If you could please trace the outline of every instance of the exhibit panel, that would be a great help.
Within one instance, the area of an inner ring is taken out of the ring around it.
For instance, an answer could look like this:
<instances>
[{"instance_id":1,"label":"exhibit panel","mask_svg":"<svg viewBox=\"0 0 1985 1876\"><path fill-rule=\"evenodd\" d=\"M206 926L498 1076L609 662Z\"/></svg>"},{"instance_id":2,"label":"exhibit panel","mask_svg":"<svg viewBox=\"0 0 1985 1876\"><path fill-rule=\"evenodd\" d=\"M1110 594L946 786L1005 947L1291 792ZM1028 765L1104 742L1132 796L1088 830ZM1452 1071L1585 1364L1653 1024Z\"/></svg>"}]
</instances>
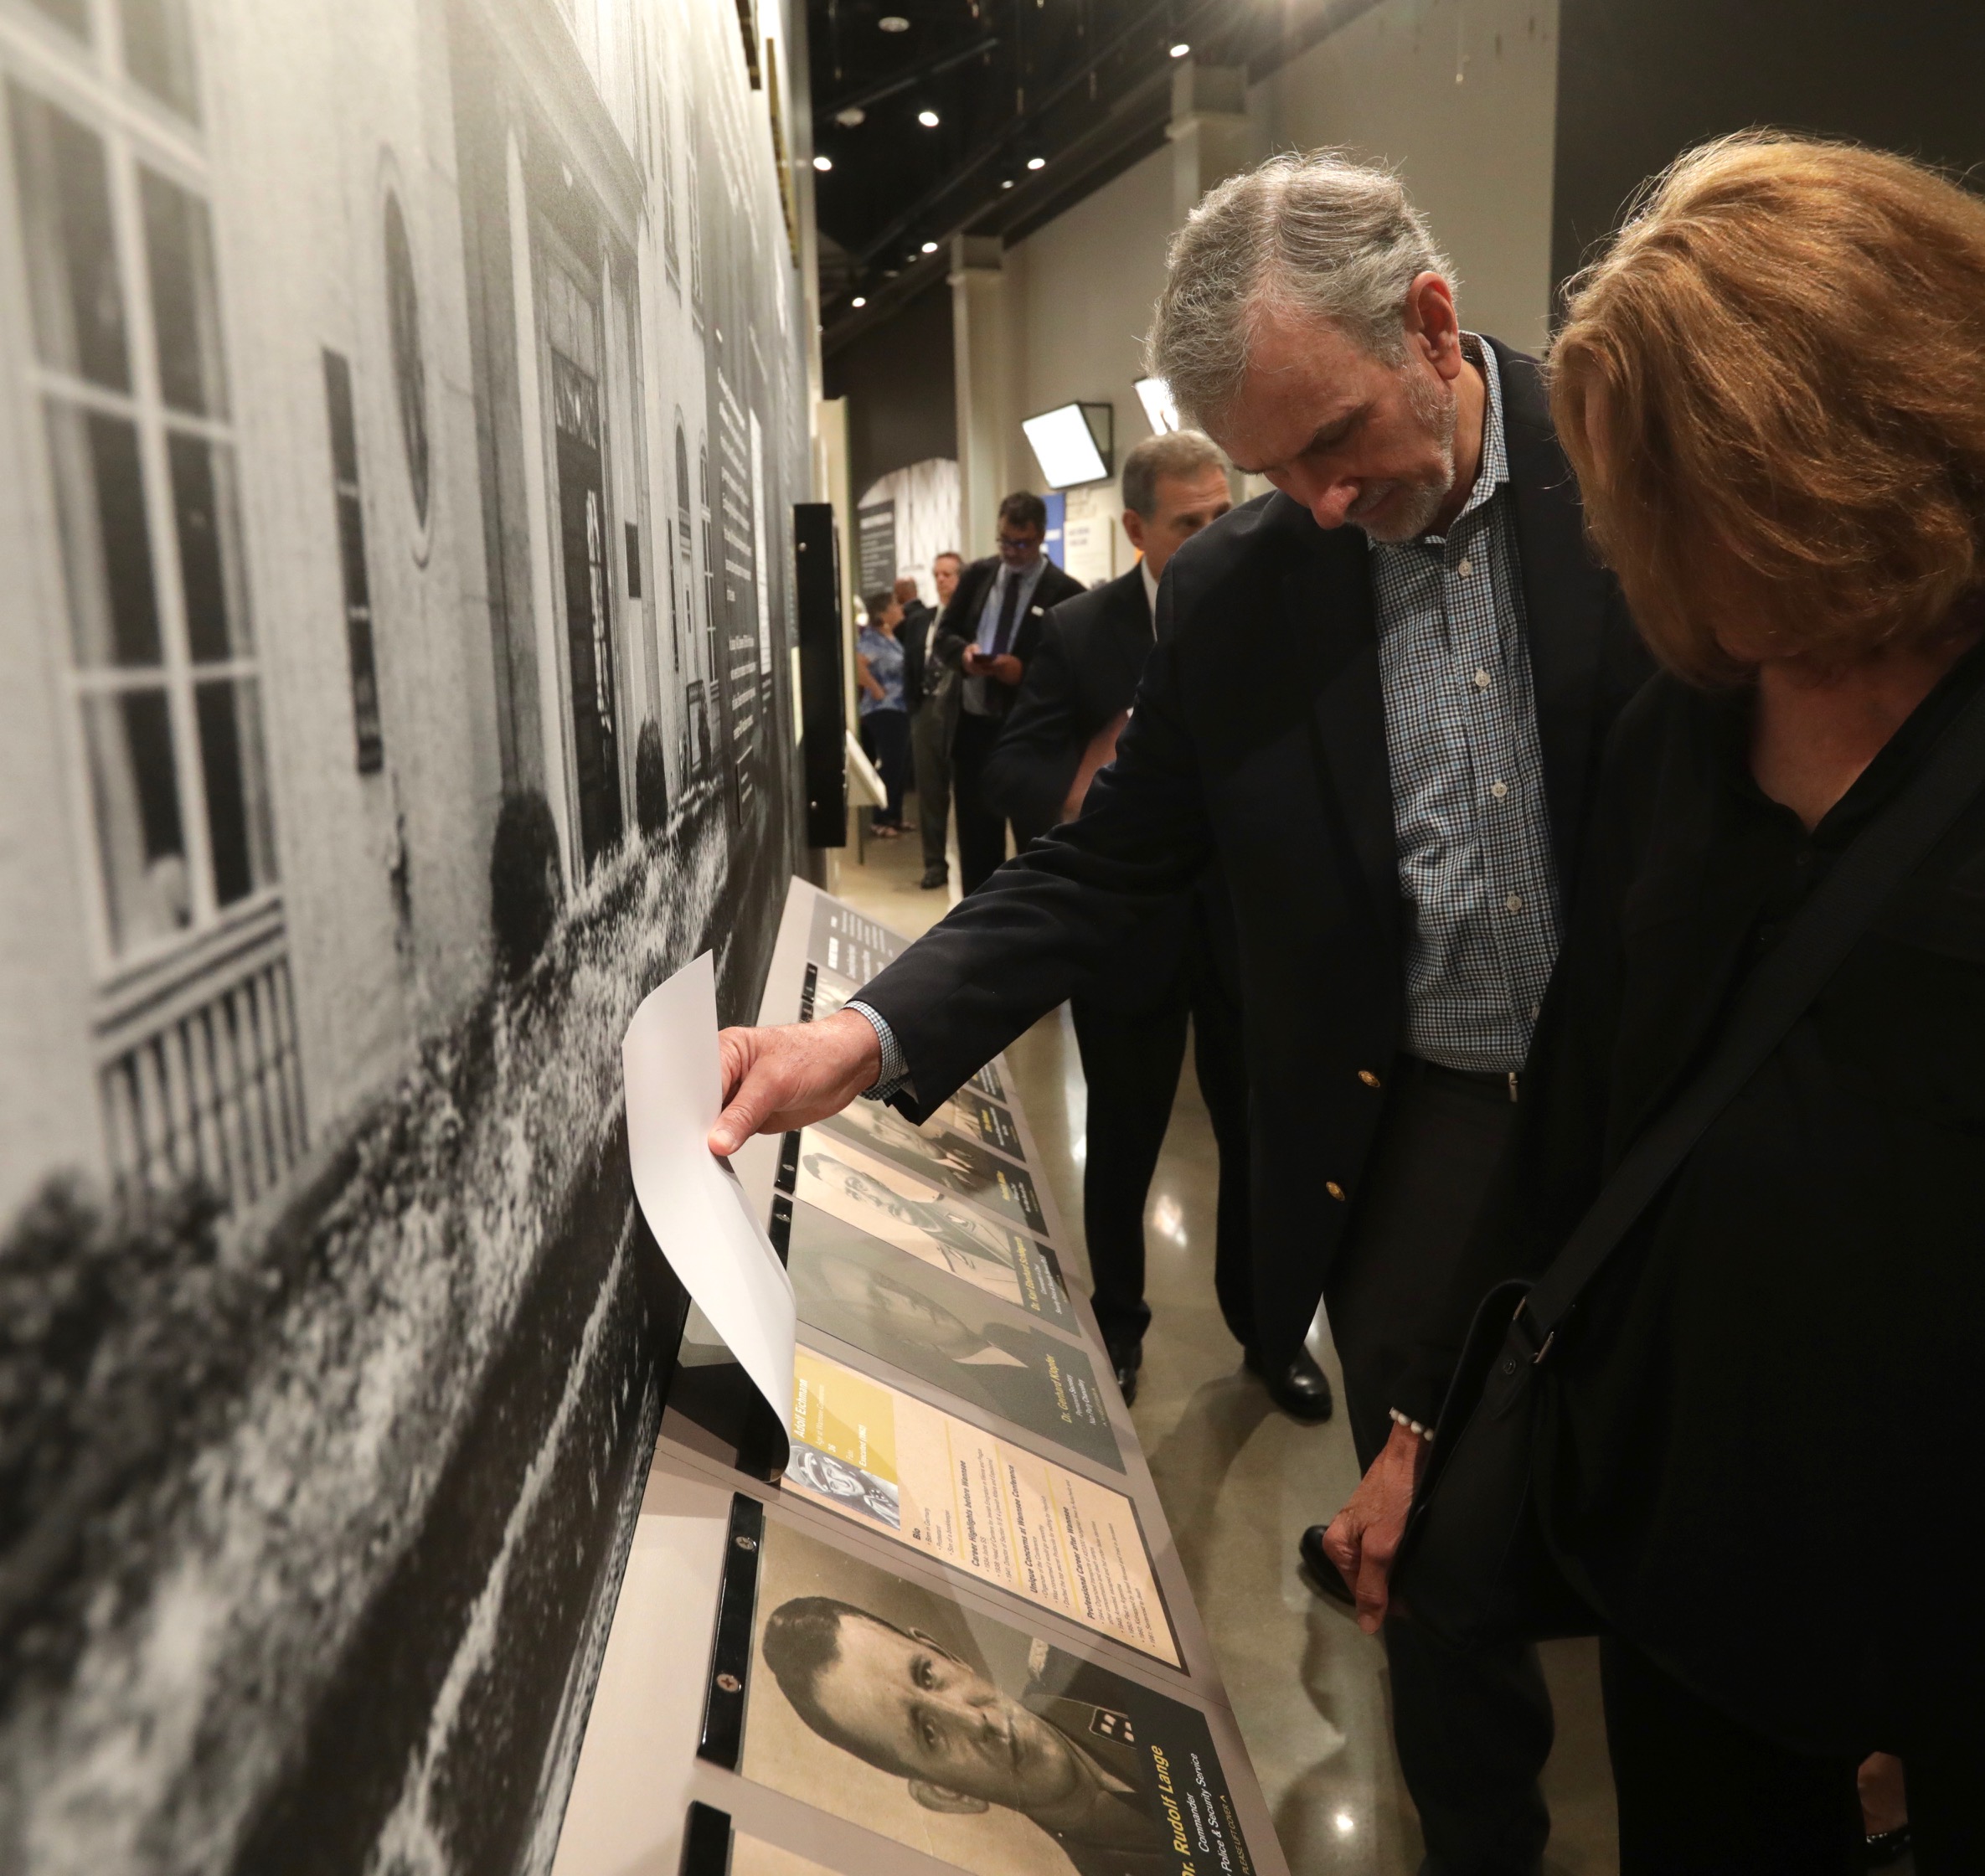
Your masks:
<instances>
[{"instance_id":1,"label":"exhibit panel","mask_svg":"<svg viewBox=\"0 0 1985 1876\"><path fill-rule=\"evenodd\" d=\"M773 1439L764 1401L693 1310L670 1389L555 1865L561 1876L723 1876L724 1863L765 1875L965 1869L989 1876L1283 1876L1284 1864L1144 1460L1085 1300L1063 1281L1052 1198L1034 1181L1028 1123L997 1060L967 1095L920 1130L899 1119L891 1155L864 1153L845 1128L756 1141L739 1157L741 1183L791 1279L798 1318L791 1422ZM761 1023L812 1019L837 1008L905 942L800 880L792 884L760 1010ZM1025 1224L955 1190L959 1144L973 1145L1034 1196ZM965 1138L961 1118L996 1109L1001 1143Z\"/></svg>"}]
</instances>

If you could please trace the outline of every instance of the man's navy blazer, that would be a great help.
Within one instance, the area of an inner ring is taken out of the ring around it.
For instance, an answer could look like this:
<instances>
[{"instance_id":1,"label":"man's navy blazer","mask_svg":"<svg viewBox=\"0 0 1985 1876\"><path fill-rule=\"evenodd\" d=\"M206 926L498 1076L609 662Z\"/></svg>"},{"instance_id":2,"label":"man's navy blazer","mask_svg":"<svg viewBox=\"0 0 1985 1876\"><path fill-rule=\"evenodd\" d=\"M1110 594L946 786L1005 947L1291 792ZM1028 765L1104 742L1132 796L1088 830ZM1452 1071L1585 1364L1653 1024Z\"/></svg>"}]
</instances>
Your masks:
<instances>
[{"instance_id":1,"label":"man's navy blazer","mask_svg":"<svg viewBox=\"0 0 1985 1876\"><path fill-rule=\"evenodd\" d=\"M1056 604L1045 615L1016 701L983 775L982 791L1029 838L1045 832L1062 819L1061 808L1084 751L1096 733L1130 707L1155 640L1153 622L1141 564L1116 578Z\"/></svg>"},{"instance_id":2,"label":"man's navy blazer","mask_svg":"<svg viewBox=\"0 0 1985 1876\"><path fill-rule=\"evenodd\" d=\"M1407 917L1400 891L1374 606L1366 536L1350 526L1323 531L1303 507L1277 492L1245 505L1183 544L1161 583L1156 647L1113 763L1092 785L1082 814L1006 865L861 992L900 1038L912 1082L897 1104L919 1121L992 1055L1070 994L1116 972L1140 936L1217 859L1232 903L1250 1097L1252 1229L1258 1336L1271 1373L1297 1356L1361 1185L1403 1031ZM1573 475L1554 436L1537 363L1497 343L1542 767L1558 878L1569 899L1580 830L1607 729L1650 669L1616 583L1588 549Z\"/></svg>"}]
</instances>

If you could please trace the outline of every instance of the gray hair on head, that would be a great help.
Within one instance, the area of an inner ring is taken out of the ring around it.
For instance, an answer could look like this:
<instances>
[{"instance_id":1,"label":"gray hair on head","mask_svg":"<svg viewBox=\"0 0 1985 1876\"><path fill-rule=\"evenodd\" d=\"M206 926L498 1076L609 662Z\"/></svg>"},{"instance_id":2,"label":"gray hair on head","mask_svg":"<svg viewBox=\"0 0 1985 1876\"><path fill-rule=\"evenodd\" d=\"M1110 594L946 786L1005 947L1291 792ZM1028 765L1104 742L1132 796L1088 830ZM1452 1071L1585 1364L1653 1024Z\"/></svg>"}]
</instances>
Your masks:
<instances>
[{"instance_id":1,"label":"gray hair on head","mask_svg":"<svg viewBox=\"0 0 1985 1876\"><path fill-rule=\"evenodd\" d=\"M1146 343L1147 369L1167 382L1179 410L1203 420L1230 405L1244 380L1260 313L1269 307L1335 324L1388 364L1405 361L1404 311L1410 283L1422 273L1436 272L1454 285L1452 269L1395 173L1358 164L1335 150L1281 154L1218 185L1201 202L1169 245L1167 279Z\"/></svg>"},{"instance_id":2,"label":"gray hair on head","mask_svg":"<svg viewBox=\"0 0 1985 1876\"><path fill-rule=\"evenodd\" d=\"M1182 430L1153 436L1137 443L1125 456L1121 473L1121 496L1126 507L1148 520L1157 513L1158 504L1157 486L1160 477L1191 478L1209 469L1225 471L1225 460L1213 441L1199 430Z\"/></svg>"}]
</instances>

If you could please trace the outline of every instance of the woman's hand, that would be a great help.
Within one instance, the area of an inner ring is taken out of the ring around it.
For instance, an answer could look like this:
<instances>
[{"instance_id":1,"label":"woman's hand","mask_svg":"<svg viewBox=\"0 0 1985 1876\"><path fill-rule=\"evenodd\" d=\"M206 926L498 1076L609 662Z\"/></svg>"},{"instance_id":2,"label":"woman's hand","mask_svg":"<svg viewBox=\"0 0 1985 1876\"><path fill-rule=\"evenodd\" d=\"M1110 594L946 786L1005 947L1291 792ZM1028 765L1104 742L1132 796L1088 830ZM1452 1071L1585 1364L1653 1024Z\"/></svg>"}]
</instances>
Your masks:
<instances>
[{"instance_id":1,"label":"woman's hand","mask_svg":"<svg viewBox=\"0 0 1985 1876\"><path fill-rule=\"evenodd\" d=\"M1421 1435L1395 1424L1390 1439L1351 1497L1327 1528L1322 1549L1355 1594L1359 1626L1368 1633L1376 1633L1388 1612L1390 1571L1397 1552L1417 1483L1428 1458L1429 1444Z\"/></svg>"}]
</instances>

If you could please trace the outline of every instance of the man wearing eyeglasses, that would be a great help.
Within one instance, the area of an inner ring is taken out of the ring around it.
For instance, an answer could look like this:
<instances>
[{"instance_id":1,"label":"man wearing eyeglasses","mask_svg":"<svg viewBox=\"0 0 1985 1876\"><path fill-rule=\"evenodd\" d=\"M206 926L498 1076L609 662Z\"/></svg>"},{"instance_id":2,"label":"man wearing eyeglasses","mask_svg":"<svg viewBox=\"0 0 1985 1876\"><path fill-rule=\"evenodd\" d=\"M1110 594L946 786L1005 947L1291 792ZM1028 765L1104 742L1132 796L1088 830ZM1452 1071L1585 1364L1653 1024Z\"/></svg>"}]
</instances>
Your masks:
<instances>
[{"instance_id":1,"label":"man wearing eyeglasses","mask_svg":"<svg viewBox=\"0 0 1985 1876\"><path fill-rule=\"evenodd\" d=\"M1085 589L1045 556L1046 509L1041 497L1020 491L1002 500L997 522L998 553L967 567L938 623L931 658L962 672L961 705L951 753L962 893L972 893L1006 858L1007 817L985 798L982 777L1039 641L1046 610Z\"/></svg>"}]
</instances>

